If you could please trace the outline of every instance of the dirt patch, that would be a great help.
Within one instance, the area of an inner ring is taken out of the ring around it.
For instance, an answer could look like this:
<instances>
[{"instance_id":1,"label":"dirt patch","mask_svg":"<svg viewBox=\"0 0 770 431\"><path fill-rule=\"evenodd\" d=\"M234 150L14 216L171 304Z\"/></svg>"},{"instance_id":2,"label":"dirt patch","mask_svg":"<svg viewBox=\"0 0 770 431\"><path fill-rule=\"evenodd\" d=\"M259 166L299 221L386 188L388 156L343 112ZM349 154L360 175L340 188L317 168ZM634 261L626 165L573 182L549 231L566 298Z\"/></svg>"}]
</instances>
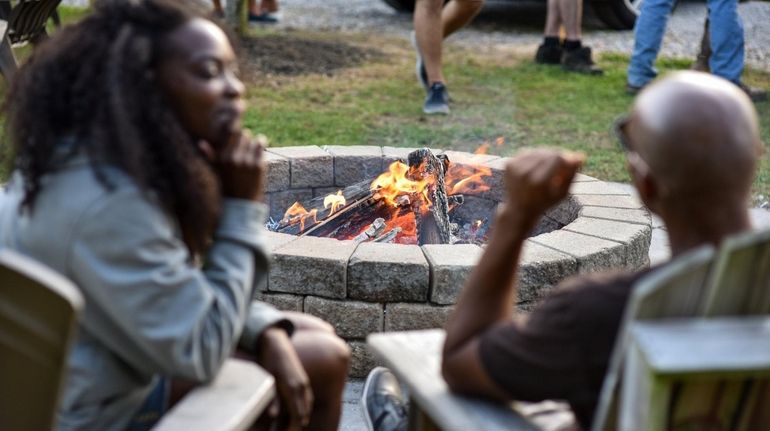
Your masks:
<instances>
[{"instance_id":1,"label":"dirt patch","mask_svg":"<svg viewBox=\"0 0 770 431\"><path fill-rule=\"evenodd\" d=\"M337 70L356 66L373 59L384 57L382 52L374 49L358 47L341 41L330 41L279 35L268 35L248 38L241 41L241 58L244 75L249 80L265 74L292 76L311 74L318 74L333 75Z\"/></svg>"}]
</instances>

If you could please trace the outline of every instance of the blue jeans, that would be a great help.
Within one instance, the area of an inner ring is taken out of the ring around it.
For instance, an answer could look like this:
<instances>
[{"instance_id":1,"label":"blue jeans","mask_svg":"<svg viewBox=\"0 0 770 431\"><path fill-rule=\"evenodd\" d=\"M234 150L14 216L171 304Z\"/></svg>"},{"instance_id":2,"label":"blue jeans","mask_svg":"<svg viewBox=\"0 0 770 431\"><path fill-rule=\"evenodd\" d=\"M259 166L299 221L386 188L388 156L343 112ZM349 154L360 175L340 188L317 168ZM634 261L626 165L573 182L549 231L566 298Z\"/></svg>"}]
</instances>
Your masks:
<instances>
[{"instance_id":1,"label":"blue jeans","mask_svg":"<svg viewBox=\"0 0 770 431\"><path fill-rule=\"evenodd\" d=\"M737 11L737 0L708 0L712 54L709 65L712 73L735 83L739 83L744 64L744 40L743 27ZM634 31L635 40L634 49L628 70L628 84L639 87L644 86L657 76L657 71L653 65L658 54L665 31L667 20L673 5L673 0L644 0L640 15L637 19Z\"/></svg>"},{"instance_id":2,"label":"blue jeans","mask_svg":"<svg viewBox=\"0 0 770 431\"><path fill-rule=\"evenodd\" d=\"M155 386L145 400L144 404L132 419L126 431L148 431L159 422L161 418L169 409L169 397L171 386L170 378L160 377Z\"/></svg>"}]
</instances>

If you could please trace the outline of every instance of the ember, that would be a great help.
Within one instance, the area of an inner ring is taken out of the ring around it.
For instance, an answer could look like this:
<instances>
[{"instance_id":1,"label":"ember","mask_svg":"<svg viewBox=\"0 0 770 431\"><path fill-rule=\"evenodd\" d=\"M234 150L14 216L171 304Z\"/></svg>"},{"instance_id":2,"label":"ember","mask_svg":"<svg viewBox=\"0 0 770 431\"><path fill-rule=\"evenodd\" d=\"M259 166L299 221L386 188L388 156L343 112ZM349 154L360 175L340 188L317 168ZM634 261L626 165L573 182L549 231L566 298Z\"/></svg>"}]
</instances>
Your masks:
<instances>
[{"instance_id":1,"label":"ember","mask_svg":"<svg viewBox=\"0 0 770 431\"><path fill-rule=\"evenodd\" d=\"M388 169L370 183L363 182L323 197L322 205L309 205L312 209L308 211L301 203L296 202L287 210L282 220L270 228L283 233L328 237L343 240L387 242L406 244L422 244L481 243L486 241L486 230L481 220L453 220L448 213L465 202L462 193L476 194L490 189L483 179L491 175L490 168L477 164L454 164L444 155L435 156L428 148L410 152L406 163L399 161L391 163Z\"/></svg>"}]
</instances>

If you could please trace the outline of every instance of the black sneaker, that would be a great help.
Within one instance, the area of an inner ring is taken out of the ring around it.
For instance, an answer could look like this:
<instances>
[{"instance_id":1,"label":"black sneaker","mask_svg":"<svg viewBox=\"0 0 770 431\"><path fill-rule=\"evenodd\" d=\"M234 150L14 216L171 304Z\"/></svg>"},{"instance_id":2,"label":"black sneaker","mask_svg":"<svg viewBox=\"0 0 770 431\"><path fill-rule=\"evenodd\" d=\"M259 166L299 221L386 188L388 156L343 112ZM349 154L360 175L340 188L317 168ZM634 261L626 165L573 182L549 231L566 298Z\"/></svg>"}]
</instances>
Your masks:
<instances>
[{"instance_id":1,"label":"black sneaker","mask_svg":"<svg viewBox=\"0 0 770 431\"><path fill-rule=\"evenodd\" d=\"M427 72L425 68L424 62L416 39L416 34L413 30L411 33L411 42L414 48L416 53L416 57L415 72L418 80L424 88L426 92L429 91L430 85L429 85Z\"/></svg>"},{"instance_id":2,"label":"black sneaker","mask_svg":"<svg viewBox=\"0 0 770 431\"><path fill-rule=\"evenodd\" d=\"M440 82L434 82L430 87L424 103L423 112L428 115L437 114L449 114L450 110L449 105L449 96L445 85Z\"/></svg>"},{"instance_id":3,"label":"black sneaker","mask_svg":"<svg viewBox=\"0 0 770 431\"><path fill-rule=\"evenodd\" d=\"M535 58L535 62L541 64L552 64L556 65L561 63L561 59L563 54L563 48L559 45L548 45L542 44L538 47Z\"/></svg>"},{"instance_id":4,"label":"black sneaker","mask_svg":"<svg viewBox=\"0 0 770 431\"><path fill-rule=\"evenodd\" d=\"M592 75L601 75L604 73L602 69L598 68L593 61L590 47L583 46L583 47L570 51L564 49L561 59L562 68L567 71L582 73Z\"/></svg>"},{"instance_id":5,"label":"black sneaker","mask_svg":"<svg viewBox=\"0 0 770 431\"><path fill-rule=\"evenodd\" d=\"M767 96L767 91L759 88L751 87L746 84L740 81L737 85L742 89L753 102L759 102L766 101L768 97Z\"/></svg>"},{"instance_id":6,"label":"black sneaker","mask_svg":"<svg viewBox=\"0 0 770 431\"><path fill-rule=\"evenodd\" d=\"M362 412L369 431L406 431L408 422L407 410L399 384L396 378L387 368L377 367L370 372L365 383L361 401Z\"/></svg>"}]
</instances>

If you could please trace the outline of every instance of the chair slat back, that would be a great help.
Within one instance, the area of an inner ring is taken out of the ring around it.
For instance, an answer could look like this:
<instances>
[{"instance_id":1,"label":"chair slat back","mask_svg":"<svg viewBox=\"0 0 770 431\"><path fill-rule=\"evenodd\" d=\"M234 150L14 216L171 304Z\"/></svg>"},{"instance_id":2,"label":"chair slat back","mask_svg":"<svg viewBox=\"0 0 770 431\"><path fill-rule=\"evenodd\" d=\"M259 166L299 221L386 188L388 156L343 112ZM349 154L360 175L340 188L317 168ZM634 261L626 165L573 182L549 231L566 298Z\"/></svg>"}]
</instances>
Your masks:
<instances>
[{"instance_id":1,"label":"chair slat back","mask_svg":"<svg viewBox=\"0 0 770 431\"><path fill-rule=\"evenodd\" d=\"M627 306L603 385L592 427L594 431L617 430L616 418L617 412L619 383L626 351L630 341L627 329L635 319L643 319L696 316L703 307L706 299L705 289L715 254L714 248L710 246L703 246L678 258L641 279L636 286Z\"/></svg>"},{"instance_id":2,"label":"chair slat back","mask_svg":"<svg viewBox=\"0 0 770 431\"><path fill-rule=\"evenodd\" d=\"M83 307L83 299L77 289L66 279L41 264L9 250L0 250L0 383L0 430L44 430L53 428L56 408L65 373L66 360L75 331L77 315Z\"/></svg>"},{"instance_id":3,"label":"chair slat back","mask_svg":"<svg viewBox=\"0 0 770 431\"><path fill-rule=\"evenodd\" d=\"M34 41L39 37L46 34L45 29L47 21L54 13L62 0L22 0L12 9L9 21L9 31L8 36L12 44L30 41Z\"/></svg>"},{"instance_id":4,"label":"chair slat back","mask_svg":"<svg viewBox=\"0 0 770 431\"><path fill-rule=\"evenodd\" d=\"M770 313L770 229L758 232L752 232L728 238L720 248L708 289L709 295L702 314L710 317L742 315L761 315Z\"/></svg>"},{"instance_id":5,"label":"chair slat back","mask_svg":"<svg viewBox=\"0 0 770 431\"><path fill-rule=\"evenodd\" d=\"M666 370L661 370L641 380L626 388L624 410L629 413L642 404L656 402L651 415L643 415L620 424L620 429L673 430L708 427L715 429L746 430L757 429L756 424L770 421L765 406L770 397L770 380L762 377L763 373L747 369L742 375L725 376L719 373L684 374L678 378L669 377L661 380L661 375L668 375ZM670 317L717 317L763 315L770 315L770 230L746 233L727 238L720 246L703 286L699 290L696 283L688 287L680 280L681 285L673 289L644 291L642 285L636 290L639 295L634 321ZM647 422L637 420L644 416ZM667 300L675 303L667 305Z\"/></svg>"}]
</instances>

